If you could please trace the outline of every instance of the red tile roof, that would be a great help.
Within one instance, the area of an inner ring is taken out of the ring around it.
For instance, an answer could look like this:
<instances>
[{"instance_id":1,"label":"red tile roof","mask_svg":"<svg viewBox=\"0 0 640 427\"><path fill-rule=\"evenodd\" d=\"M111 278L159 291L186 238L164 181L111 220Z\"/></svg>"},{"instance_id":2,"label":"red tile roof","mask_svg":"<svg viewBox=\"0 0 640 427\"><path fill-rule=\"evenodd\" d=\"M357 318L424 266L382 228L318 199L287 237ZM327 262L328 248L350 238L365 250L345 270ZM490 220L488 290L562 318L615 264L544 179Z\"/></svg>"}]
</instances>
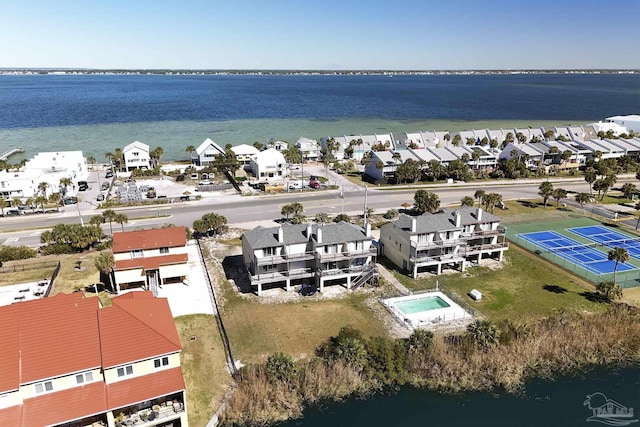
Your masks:
<instances>
[{"instance_id":1,"label":"red tile roof","mask_svg":"<svg viewBox=\"0 0 640 427\"><path fill-rule=\"evenodd\" d=\"M24 400L23 409L23 427L35 427L55 425L63 422L78 419L107 411L105 385L103 381L96 382L56 392L43 394L36 397Z\"/></svg>"},{"instance_id":2,"label":"red tile roof","mask_svg":"<svg viewBox=\"0 0 640 427\"><path fill-rule=\"evenodd\" d=\"M16 405L4 409L0 409L0 426L20 426L22 421L22 405Z\"/></svg>"},{"instance_id":3,"label":"red tile roof","mask_svg":"<svg viewBox=\"0 0 640 427\"><path fill-rule=\"evenodd\" d=\"M170 255L128 259L115 261L115 270L124 270L142 268L146 270L157 269L162 265L177 264L188 262L188 254L172 254Z\"/></svg>"},{"instance_id":4,"label":"red tile roof","mask_svg":"<svg viewBox=\"0 0 640 427\"><path fill-rule=\"evenodd\" d=\"M101 365L100 346L97 318L98 298L84 298L80 292L73 294L59 294L50 298L23 302L7 307L2 307L3 331L4 335L4 321L9 321L15 329L15 322L19 321L19 354L15 352L15 335L9 339L5 349L5 341L1 341L3 349L0 353L0 372L4 370L5 362L14 367L19 362L19 383L22 384L97 367ZM3 378L1 382L15 381L15 372L7 378Z\"/></svg>"},{"instance_id":5,"label":"red tile roof","mask_svg":"<svg viewBox=\"0 0 640 427\"><path fill-rule=\"evenodd\" d=\"M151 292L132 292L129 298L113 298L113 306L101 309L98 313L99 318L102 348L102 365L105 369L134 361L151 358L155 356L177 352L182 349L179 338L167 300L146 297Z\"/></svg>"},{"instance_id":6,"label":"red tile roof","mask_svg":"<svg viewBox=\"0 0 640 427\"><path fill-rule=\"evenodd\" d=\"M20 378L19 361L20 363L20 304L15 304L3 307L0 311L0 393L12 390L16 390L19 388ZM1 422L0 425L10 425Z\"/></svg>"},{"instance_id":7,"label":"red tile roof","mask_svg":"<svg viewBox=\"0 0 640 427\"><path fill-rule=\"evenodd\" d=\"M185 387L181 368L174 368L155 372L155 373L113 383L107 385L107 407L112 410L147 400L149 400L184 390Z\"/></svg>"},{"instance_id":8,"label":"red tile roof","mask_svg":"<svg viewBox=\"0 0 640 427\"><path fill-rule=\"evenodd\" d=\"M114 233L113 238L112 250L115 253L127 252L132 250L147 249L152 249L164 247L186 246L186 233L184 227L170 227L172 228L153 229L137 231Z\"/></svg>"}]
</instances>

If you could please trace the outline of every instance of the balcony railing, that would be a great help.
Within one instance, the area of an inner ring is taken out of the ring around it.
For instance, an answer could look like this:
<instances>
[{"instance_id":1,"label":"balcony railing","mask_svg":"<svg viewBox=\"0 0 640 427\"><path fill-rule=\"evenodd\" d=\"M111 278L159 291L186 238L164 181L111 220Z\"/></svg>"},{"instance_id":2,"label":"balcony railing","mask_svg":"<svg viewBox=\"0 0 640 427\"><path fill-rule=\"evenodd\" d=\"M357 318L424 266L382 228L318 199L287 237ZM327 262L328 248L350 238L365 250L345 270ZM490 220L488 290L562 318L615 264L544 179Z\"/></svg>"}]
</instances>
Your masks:
<instances>
[{"instance_id":1,"label":"balcony railing","mask_svg":"<svg viewBox=\"0 0 640 427\"><path fill-rule=\"evenodd\" d=\"M411 247L418 249L423 249L438 248L456 246L461 246L466 245L467 241L466 239L457 238L455 239L449 239L427 242L417 242L411 241Z\"/></svg>"},{"instance_id":2,"label":"balcony railing","mask_svg":"<svg viewBox=\"0 0 640 427\"><path fill-rule=\"evenodd\" d=\"M288 262L308 260L315 258L313 252L304 252L306 253L294 254L285 254L262 257L258 258L257 256L255 260L256 265L268 265L279 264Z\"/></svg>"},{"instance_id":3,"label":"balcony railing","mask_svg":"<svg viewBox=\"0 0 640 427\"><path fill-rule=\"evenodd\" d=\"M167 402L157 403L146 409L130 411L132 412L117 410L114 411L115 423L116 426L124 427L137 426L141 427L152 426L174 419L178 419L185 411L185 407L183 402L176 401L174 402Z\"/></svg>"},{"instance_id":4,"label":"balcony railing","mask_svg":"<svg viewBox=\"0 0 640 427\"><path fill-rule=\"evenodd\" d=\"M425 263L455 262L461 261L464 259L464 255L461 253L457 253L453 254L430 255L420 256L410 256L410 262Z\"/></svg>"},{"instance_id":5,"label":"balcony railing","mask_svg":"<svg viewBox=\"0 0 640 427\"><path fill-rule=\"evenodd\" d=\"M505 235L505 230L503 229L497 229L495 230L479 230L472 232L463 232L461 236L468 239L472 238L471 239L479 237L483 237L496 236Z\"/></svg>"},{"instance_id":6,"label":"balcony railing","mask_svg":"<svg viewBox=\"0 0 640 427\"><path fill-rule=\"evenodd\" d=\"M315 274L313 268L302 268L298 269L295 269L279 271L267 272L254 275L251 275L251 284L254 285L260 283L279 281L290 279L309 277Z\"/></svg>"},{"instance_id":7,"label":"balcony railing","mask_svg":"<svg viewBox=\"0 0 640 427\"><path fill-rule=\"evenodd\" d=\"M344 274L359 274L365 269L365 265L360 266L354 266L342 268L328 269L322 269L318 270L319 275L324 277L328 276L332 276Z\"/></svg>"},{"instance_id":8,"label":"balcony railing","mask_svg":"<svg viewBox=\"0 0 640 427\"><path fill-rule=\"evenodd\" d=\"M322 262L335 261L343 259L360 258L364 257L375 256L377 253L377 249L372 247L367 249L348 251L333 253L317 253L316 255L320 260Z\"/></svg>"},{"instance_id":9,"label":"balcony railing","mask_svg":"<svg viewBox=\"0 0 640 427\"><path fill-rule=\"evenodd\" d=\"M475 254L480 252L498 249L507 248L509 246L508 242L500 242L493 244L488 244L473 246L468 246L465 251L466 255Z\"/></svg>"}]
</instances>

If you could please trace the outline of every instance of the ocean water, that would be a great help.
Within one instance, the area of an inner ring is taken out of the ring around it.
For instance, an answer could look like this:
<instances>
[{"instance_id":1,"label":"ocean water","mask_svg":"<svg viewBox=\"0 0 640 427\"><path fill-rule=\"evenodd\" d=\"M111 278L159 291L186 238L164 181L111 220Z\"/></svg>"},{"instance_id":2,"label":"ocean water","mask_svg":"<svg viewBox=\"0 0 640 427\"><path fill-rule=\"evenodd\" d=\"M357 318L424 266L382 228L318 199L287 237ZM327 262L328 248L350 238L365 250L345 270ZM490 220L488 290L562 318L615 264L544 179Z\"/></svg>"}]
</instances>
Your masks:
<instances>
[{"instance_id":1,"label":"ocean water","mask_svg":"<svg viewBox=\"0 0 640 427\"><path fill-rule=\"evenodd\" d=\"M531 75L397 76L393 78L378 76L172 76L159 75L139 76L114 75L54 76L0 76L0 151L20 145L27 150L23 157L29 158L39 151L80 149L102 161L105 153L135 140L163 147L166 159L186 158L184 148L188 145L196 146L208 137L223 145L262 142L275 138L292 142L301 136L316 138L333 135L431 130L456 130L484 128L582 124L612 115L638 113L640 109L640 75Z\"/></svg>"},{"instance_id":2,"label":"ocean water","mask_svg":"<svg viewBox=\"0 0 640 427\"><path fill-rule=\"evenodd\" d=\"M539 427L563 427L597 425L608 425L587 420L593 413L584 404L588 395L598 392L625 406L634 408L635 415L632 419L639 419L638 406L640 399L640 375L637 367L620 369L599 367L585 373L558 377L553 380L534 379L528 382L522 393L516 394L473 392L454 394L440 393L403 386L397 393L379 394L365 400L351 399L341 403L333 403L305 410L303 418L279 424L278 427L364 426L369 427L422 426L437 427L512 427L516 426ZM629 425L639 425L637 421Z\"/></svg>"}]
</instances>

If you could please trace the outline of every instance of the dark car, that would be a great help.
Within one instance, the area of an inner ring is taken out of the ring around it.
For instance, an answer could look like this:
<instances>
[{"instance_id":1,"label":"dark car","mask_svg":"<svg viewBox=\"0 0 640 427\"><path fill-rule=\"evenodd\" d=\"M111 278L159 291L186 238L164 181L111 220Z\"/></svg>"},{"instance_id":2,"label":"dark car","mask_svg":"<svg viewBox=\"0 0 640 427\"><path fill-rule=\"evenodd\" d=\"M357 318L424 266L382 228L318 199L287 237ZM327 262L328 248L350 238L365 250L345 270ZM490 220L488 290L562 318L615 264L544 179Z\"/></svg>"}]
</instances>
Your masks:
<instances>
[{"instance_id":1,"label":"dark car","mask_svg":"<svg viewBox=\"0 0 640 427\"><path fill-rule=\"evenodd\" d=\"M101 190L105 190L109 189L110 185L108 182L103 182L101 185Z\"/></svg>"},{"instance_id":2,"label":"dark car","mask_svg":"<svg viewBox=\"0 0 640 427\"><path fill-rule=\"evenodd\" d=\"M101 193L100 195L99 193L96 200L99 201L103 201L105 198L104 194Z\"/></svg>"},{"instance_id":3,"label":"dark car","mask_svg":"<svg viewBox=\"0 0 640 427\"><path fill-rule=\"evenodd\" d=\"M183 174L176 176L176 181L179 182L183 182L185 179L185 175L181 175Z\"/></svg>"},{"instance_id":4,"label":"dark car","mask_svg":"<svg viewBox=\"0 0 640 427\"><path fill-rule=\"evenodd\" d=\"M320 183L318 181L314 180L313 180L309 182L309 187L316 189L320 188Z\"/></svg>"},{"instance_id":5,"label":"dark car","mask_svg":"<svg viewBox=\"0 0 640 427\"><path fill-rule=\"evenodd\" d=\"M78 181L78 190L81 191L86 191L89 187L88 188L88 183L85 181Z\"/></svg>"},{"instance_id":6,"label":"dark car","mask_svg":"<svg viewBox=\"0 0 640 427\"><path fill-rule=\"evenodd\" d=\"M111 171L107 171L105 175L105 178L109 178L113 177L113 172Z\"/></svg>"},{"instance_id":7,"label":"dark car","mask_svg":"<svg viewBox=\"0 0 640 427\"><path fill-rule=\"evenodd\" d=\"M66 205L70 205L77 204L78 200L76 197L68 197L63 200L63 204Z\"/></svg>"}]
</instances>

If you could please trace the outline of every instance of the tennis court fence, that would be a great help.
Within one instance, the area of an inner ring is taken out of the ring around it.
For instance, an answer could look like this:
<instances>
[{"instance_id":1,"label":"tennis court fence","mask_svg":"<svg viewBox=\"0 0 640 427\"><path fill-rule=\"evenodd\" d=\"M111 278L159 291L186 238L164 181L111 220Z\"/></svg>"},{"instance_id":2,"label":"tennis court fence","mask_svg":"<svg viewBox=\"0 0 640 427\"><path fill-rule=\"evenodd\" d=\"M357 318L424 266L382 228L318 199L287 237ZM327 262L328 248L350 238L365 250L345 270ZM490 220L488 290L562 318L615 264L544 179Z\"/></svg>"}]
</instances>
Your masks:
<instances>
[{"instance_id":1,"label":"tennis court fence","mask_svg":"<svg viewBox=\"0 0 640 427\"><path fill-rule=\"evenodd\" d=\"M568 259L564 256L564 252L579 250L579 248L596 248L608 252L609 248L605 245L597 243L592 243L581 245L568 246L554 249L543 249L539 246L518 236L518 232L514 229L510 227L505 227L506 232L505 234L508 240L546 259L579 276L595 284L602 282L613 281L614 273L597 274L586 269L579 263L574 262ZM616 282L622 288L627 288L640 286L640 268L628 271L620 271L616 273Z\"/></svg>"}]
</instances>

